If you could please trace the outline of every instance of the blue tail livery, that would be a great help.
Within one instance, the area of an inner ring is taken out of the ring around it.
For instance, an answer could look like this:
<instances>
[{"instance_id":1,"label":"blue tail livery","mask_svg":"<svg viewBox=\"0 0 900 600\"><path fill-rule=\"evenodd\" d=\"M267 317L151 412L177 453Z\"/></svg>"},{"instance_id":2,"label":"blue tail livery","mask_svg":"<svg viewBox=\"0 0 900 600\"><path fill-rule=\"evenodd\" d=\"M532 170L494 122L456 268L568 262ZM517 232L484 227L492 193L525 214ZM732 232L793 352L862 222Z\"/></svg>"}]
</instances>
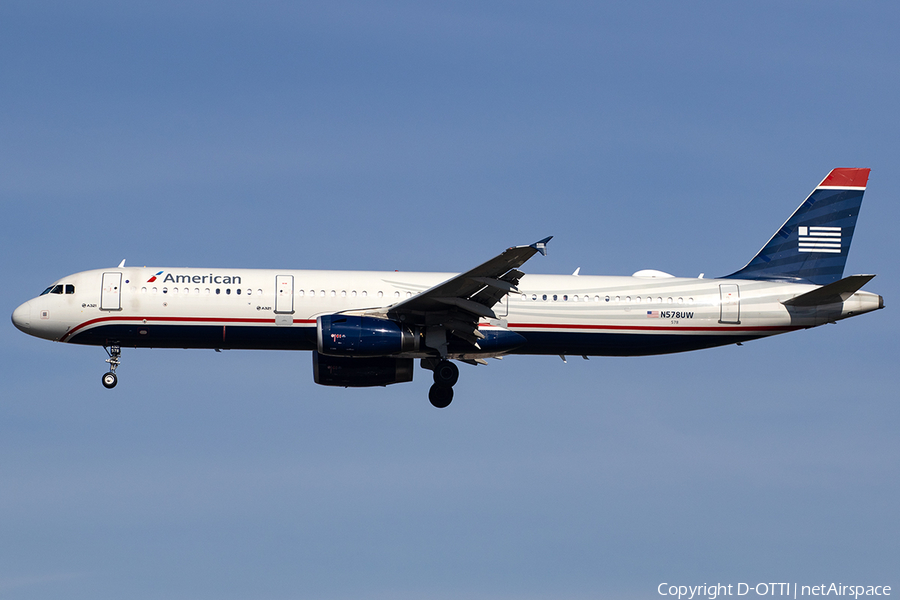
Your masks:
<instances>
[{"instance_id":1,"label":"blue tail livery","mask_svg":"<svg viewBox=\"0 0 900 600\"><path fill-rule=\"evenodd\" d=\"M789 281L826 285L842 279L845 265L870 170L866 168L834 168L751 261L740 270L725 277L735 279Z\"/></svg>"}]
</instances>

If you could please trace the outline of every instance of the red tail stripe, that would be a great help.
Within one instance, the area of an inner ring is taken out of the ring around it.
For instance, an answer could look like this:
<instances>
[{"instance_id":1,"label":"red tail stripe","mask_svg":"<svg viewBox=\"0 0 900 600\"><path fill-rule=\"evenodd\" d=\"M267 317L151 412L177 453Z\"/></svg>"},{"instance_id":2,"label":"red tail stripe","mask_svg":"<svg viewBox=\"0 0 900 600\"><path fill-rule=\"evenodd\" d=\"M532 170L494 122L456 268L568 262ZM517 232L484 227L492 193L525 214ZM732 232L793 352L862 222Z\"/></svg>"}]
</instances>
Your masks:
<instances>
[{"instance_id":1,"label":"red tail stripe","mask_svg":"<svg viewBox=\"0 0 900 600\"><path fill-rule=\"evenodd\" d=\"M871 170L867 168L836 168L823 180L819 187L866 187L868 178Z\"/></svg>"}]
</instances>

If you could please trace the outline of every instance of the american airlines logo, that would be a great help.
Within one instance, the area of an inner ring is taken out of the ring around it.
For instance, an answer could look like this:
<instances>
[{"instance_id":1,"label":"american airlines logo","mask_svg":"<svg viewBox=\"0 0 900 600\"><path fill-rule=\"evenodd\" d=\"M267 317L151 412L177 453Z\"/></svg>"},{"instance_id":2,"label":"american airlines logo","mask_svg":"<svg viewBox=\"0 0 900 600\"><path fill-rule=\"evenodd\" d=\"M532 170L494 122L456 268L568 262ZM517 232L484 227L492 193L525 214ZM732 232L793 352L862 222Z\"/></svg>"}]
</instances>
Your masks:
<instances>
[{"instance_id":1,"label":"american airlines logo","mask_svg":"<svg viewBox=\"0 0 900 600\"><path fill-rule=\"evenodd\" d=\"M814 252L837 253L841 253L841 227L814 226L801 226L798 228L799 236L799 252Z\"/></svg>"}]
</instances>

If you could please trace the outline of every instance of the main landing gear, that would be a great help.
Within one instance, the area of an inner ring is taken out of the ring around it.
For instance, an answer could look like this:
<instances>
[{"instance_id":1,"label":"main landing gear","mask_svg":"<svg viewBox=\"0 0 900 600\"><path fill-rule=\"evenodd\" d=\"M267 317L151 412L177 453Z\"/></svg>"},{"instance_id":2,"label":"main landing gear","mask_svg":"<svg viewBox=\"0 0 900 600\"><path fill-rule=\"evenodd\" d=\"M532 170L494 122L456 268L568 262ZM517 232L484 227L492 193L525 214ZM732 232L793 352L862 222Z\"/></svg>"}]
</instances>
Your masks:
<instances>
[{"instance_id":1,"label":"main landing gear","mask_svg":"<svg viewBox=\"0 0 900 600\"><path fill-rule=\"evenodd\" d=\"M458 381L459 375L458 367L452 362L448 360L441 360L436 362L433 366L428 365L423 359L423 367L433 369L433 374L434 382L429 391L429 399L432 405L437 408L446 408L452 402L453 396L453 391L452 386Z\"/></svg>"},{"instance_id":2,"label":"main landing gear","mask_svg":"<svg viewBox=\"0 0 900 600\"><path fill-rule=\"evenodd\" d=\"M104 347L109 357L106 361L110 366L110 371L102 376L102 383L105 388L110 389L114 388L117 383L117 377L115 372L120 363L121 352L120 347L116 345L108 348Z\"/></svg>"}]
</instances>

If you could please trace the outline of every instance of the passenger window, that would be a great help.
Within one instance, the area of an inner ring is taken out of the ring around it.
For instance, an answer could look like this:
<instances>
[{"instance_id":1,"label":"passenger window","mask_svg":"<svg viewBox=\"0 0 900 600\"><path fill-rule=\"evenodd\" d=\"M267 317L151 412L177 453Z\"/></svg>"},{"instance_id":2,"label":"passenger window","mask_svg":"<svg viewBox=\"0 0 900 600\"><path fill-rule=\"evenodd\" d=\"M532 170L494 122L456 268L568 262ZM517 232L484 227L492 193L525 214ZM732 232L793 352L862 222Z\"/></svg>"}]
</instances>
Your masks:
<instances>
[{"instance_id":1,"label":"passenger window","mask_svg":"<svg viewBox=\"0 0 900 600\"><path fill-rule=\"evenodd\" d=\"M230 295L231 293L231 292L230 288L227 288L226 291L226 295Z\"/></svg>"},{"instance_id":2,"label":"passenger window","mask_svg":"<svg viewBox=\"0 0 900 600\"><path fill-rule=\"evenodd\" d=\"M361 293L362 298L367 296L367 291L363 290Z\"/></svg>"},{"instance_id":3,"label":"passenger window","mask_svg":"<svg viewBox=\"0 0 900 600\"><path fill-rule=\"evenodd\" d=\"M383 293L382 291L378 291L377 296L378 298L382 298L383 297Z\"/></svg>"},{"instance_id":4,"label":"passenger window","mask_svg":"<svg viewBox=\"0 0 900 600\"><path fill-rule=\"evenodd\" d=\"M221 291L220 288L216 288L215 292L218 296L219 295Z\"/></svg>"},{"instance_id":5,"label":"passenger window","mask_svg":"<svg viewBox=\"0 0 900 600\"><path fill-rule=\"evenodd\" d=\"M141 293L143 294L147 292L147 288L146 287L142 287L141 289Z\"/></svg>"},{"instance_id":6,"label":"passenger window","mask_svg":"<svg viewBox=\"0 0 900 600\"><path fill-rule=\"evenodd\" d=\"M552 297L553 301L557 301L558 298L556 294L555 293Z\"/></svg>"},{"instance_id":7,"label":"passenger window","mask_svg":"<svg viewBox=\"0 0 900 600\"><path fill-rule=\"evenodd\" d=\"M236 294L239 295L241 294L241 289L237 288L239 289L236 289Z\"/></svg>"},{"instance_id":8,"label":"passenger window","mask_svg":"<svg viewBox=\"0 0 900 600\"><path fill-rule=\"evenodd\" d=\"M606 295L608 296L605 296L605 302L610 302L610 296Z\"/></svg>"},{"instance_id":9,"label":"passenger window","mask_svg":"<svg viewBox=\"0 0 900 600\"><path fill-rule=\"evenodd\" d=\"M65 287L65 294L74 294L75 292L75 286L71 284L66 284Z\"/></svg>"},{"instance_id":10,"label":"passenger window","mask_svg":"<svg viewBox=\"0 0 900 600\"><path fill-rule=\"evenodd\" d=\"M162 288L162 293L165 294L169 293L168 292L167 286Z\"/></svg>"}]
</instances>

